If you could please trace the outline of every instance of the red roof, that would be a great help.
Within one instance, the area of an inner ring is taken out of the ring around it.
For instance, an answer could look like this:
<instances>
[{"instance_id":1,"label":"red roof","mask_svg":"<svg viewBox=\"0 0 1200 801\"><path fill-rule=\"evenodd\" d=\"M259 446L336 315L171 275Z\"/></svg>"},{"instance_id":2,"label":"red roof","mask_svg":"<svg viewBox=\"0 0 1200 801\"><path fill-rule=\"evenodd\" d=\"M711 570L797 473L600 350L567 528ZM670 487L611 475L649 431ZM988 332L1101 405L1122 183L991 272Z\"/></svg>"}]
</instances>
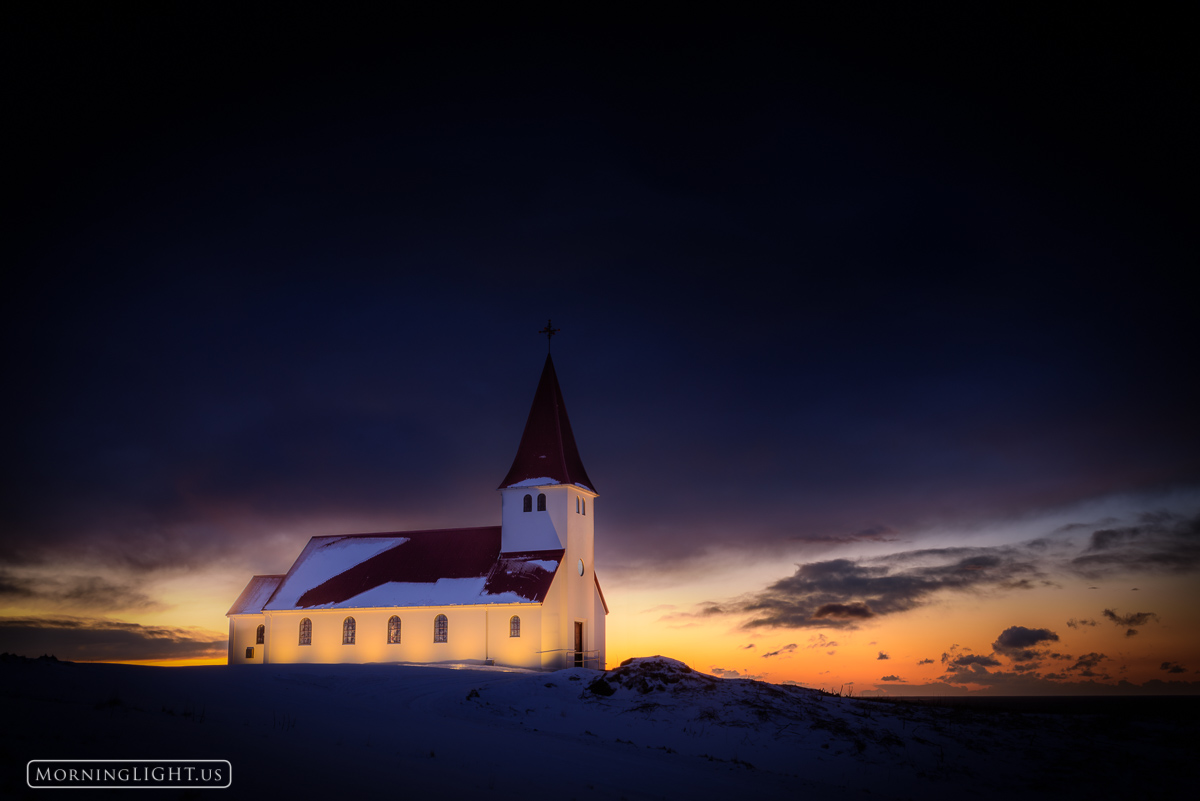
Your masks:
<instances>
[{"instance_id":1,"label":"red roof","mask_svg":"<svg viewBox=\"0 0 1200 801\"><path fill-rule=\"evenodd\" d=\"M499 488L511 487L526 481L549 480L544 483L579 485L594 492L594 487L585 470L575 442L552 360L548 354L514 462Z\"/></svg>"},{"instance_id":2,"label":"red roof","mask_svg":"<svg viewBox=\"0 0 1200 801\"><path fill-rule=\"evenodd\" d=\"M301 595L297 607L308 607L340 603L387 582L430 583L449 578L472 578L485 576L497 561L501 539L501 526L478 528L395 533L404 538L402 542L331 578Z\"/></svg>"},{"instance_id":3,"label":"red roof","mask_svg":"<svg viewBox=\"0 0 1200 801\"><path fill-rule=\"evenodd\" d=\"M488 527L312 537L285 577L275 577L277 589L259 609L353 608L362 607L543 602L561 562L564 550L501 553L501 526Z\"/></svg>"}]
</instances>

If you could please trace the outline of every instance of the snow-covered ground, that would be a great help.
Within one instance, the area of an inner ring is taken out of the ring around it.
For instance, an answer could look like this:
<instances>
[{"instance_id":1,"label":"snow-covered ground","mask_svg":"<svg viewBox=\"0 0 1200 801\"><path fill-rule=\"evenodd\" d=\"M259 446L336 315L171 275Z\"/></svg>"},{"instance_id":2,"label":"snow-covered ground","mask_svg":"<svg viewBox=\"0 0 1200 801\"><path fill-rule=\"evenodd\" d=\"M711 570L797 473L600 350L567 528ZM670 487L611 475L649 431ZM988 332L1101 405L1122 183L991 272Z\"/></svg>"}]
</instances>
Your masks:
<instances>
[{"instance_id":1,"label":"snow-covered ground","mask_svg":"<svg viewBox=\"0 0 1200 801\"><path fill-rule=\"evenodd\" d=\"M0 663L0 689L4 724L0 738L0 797L24 793L27 759L167 758L228 759L232 764L232 788L212 795L263 798L374 797L508 799L738 799L766 794L788 798L1006 799L1021 798L1190 798L1178 780L1194 782L1197 724L1192 720L982 712L834 697L811 690L703 675L674 660L653 656L604 673L583 668L544 673L500 669L375 665L301 665L165 668L11 660Z\"/></svg>"}]
</instances>

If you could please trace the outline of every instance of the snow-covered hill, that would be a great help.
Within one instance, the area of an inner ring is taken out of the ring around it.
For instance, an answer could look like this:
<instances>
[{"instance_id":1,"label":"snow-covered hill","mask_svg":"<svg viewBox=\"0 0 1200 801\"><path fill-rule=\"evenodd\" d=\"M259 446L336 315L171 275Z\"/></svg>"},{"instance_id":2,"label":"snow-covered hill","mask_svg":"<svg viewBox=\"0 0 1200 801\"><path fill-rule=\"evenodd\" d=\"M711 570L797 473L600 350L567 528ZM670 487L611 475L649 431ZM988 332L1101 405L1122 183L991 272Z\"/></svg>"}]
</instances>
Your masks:
<instances>
[{"instance_id":1,"label":"snow-covered hill","mask_svg":"<svg viewBox=\"0 0 1200 801\"><path fill-rule=\"evenodd\" d=\"M989 713L836 697L801 688L704 675L674 660L650 656L605 673L583 669L538 673L498 669L376 665L301 665L170 669L18 660L0 663L0 683L5 725L0 740L0 795L21 793L28 758L212 758L232 761L234 796L341 797L347 793L442 798L680 799L736 798L763 793L801 798L993 798L1172 797L1175 780L1192 774L1195 723L1083 716Z\"/></svg>"}]
</instances>

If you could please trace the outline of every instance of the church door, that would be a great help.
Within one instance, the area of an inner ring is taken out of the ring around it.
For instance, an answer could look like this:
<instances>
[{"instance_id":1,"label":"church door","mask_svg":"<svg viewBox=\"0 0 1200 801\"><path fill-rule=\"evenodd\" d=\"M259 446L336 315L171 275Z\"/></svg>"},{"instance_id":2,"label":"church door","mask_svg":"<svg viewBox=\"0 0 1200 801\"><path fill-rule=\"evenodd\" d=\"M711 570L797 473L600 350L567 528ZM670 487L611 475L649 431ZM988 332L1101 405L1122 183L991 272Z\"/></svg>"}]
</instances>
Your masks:
<instances>
[{"instance_id":1,"label":"church door","mask_svg":"<svg viewBox=\"0 0 1200 801\"><path fill-rule=\"evenodd\" d=\"M584 625L582 621L576 621L574 634L575 644L575 667L584 667L584 656L583 652L584 646L583 627Z\"/></svg>"}]
</instances>

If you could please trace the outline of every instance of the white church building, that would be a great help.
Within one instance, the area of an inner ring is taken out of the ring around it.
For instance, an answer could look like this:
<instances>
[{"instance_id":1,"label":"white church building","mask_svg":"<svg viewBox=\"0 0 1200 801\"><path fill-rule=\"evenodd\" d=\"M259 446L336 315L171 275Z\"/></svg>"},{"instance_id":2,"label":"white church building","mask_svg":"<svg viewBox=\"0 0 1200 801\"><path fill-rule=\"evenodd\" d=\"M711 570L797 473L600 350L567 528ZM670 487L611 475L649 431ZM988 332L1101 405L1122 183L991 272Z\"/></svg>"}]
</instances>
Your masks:
<instances>
[{"instance_id":1,"label":"white church building","mask_svg":"<svg viewBox=\"0 0 1200 801\"><path fill-rule=\"evenodd\" d=\"M575 665L604 669L606 604L594 568L595 490L579 456L552 360L548 354L513 465L501 484L501 526L312 537L285 575L254 575L229 610L228 664L305 663L422 663L461 662L552 669Z\"/></svg>"}]
</instances>

